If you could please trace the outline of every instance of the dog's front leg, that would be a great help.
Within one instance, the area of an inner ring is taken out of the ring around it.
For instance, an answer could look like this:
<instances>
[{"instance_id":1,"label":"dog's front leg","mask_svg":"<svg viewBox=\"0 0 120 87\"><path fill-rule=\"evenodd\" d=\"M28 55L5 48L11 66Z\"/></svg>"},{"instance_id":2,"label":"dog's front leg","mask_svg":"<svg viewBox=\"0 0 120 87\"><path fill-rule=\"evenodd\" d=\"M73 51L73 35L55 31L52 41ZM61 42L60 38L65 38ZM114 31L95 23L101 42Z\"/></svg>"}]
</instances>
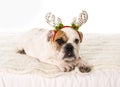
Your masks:
<instances>
[{"instance_id":1,"label":"dog's front leg","mask_svg":"<svg viewBox=\"0 0 120 87\"><path fill-rule=\"evenodd\" d=\"M87 64L79 57L80 58L76 59L75 64L76 62L76 66L80 69L78 70L83 73L90 72L91 71L91 67Z\"/></svg>"},{"instance_id":2,"label":"dog's front leg","mask_svg":"<svg viewBox=\"0 0 120 87\"><path fill-rule=\"evenodd\" d=\"M66 62L63 60L55 58L48 58L44 60L42 60L40 61L45 62L49 64L56 65L61 71L65 72L69 72L75 69L75 64L70 63Z\"/></svg>"}]
</instances>

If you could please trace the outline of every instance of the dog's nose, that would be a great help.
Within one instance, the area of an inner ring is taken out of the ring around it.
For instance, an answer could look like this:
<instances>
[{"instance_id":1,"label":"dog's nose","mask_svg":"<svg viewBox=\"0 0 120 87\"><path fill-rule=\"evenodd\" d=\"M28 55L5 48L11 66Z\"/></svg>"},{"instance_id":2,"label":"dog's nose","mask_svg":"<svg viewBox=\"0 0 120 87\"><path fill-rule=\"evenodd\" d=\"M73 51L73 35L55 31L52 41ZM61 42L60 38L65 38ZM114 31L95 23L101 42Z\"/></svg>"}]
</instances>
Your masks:
<instances>
[{"instance_id":1,"label":"dog's nose","mask_svg":"<svg viewBox=\"0 0 120 87\"><path fill-rule=\"evenodd\" d=\"M63 59L67 61L72 61L76 59L76 57L74 53L74 48L72 44L70 43L69 43L65 45L64 50L65 55L64 55Z\"/></svg>"},{"instance_id":2,"label":"dog's nose","mask_svg":"<svg viewBox=\"0 0 120 87\"><path fill-rule=\"evenodd\" d=\"M68 43L65 47L65 51L70 52L72 52L74 48L73 47L71 43Z\"/></svg>"},{"instance_id":3,"label":"dog's nose","mask_svg":"<svg viewBox=\"0 0 120 87\"><path fill-rule=\"evenodd\" d=\"M64 48L65 56L63 57L74 57L74 51L73 53L74 48L71 43L70 43L66 44L66 46Z\"/></svg>"}]
</instances>

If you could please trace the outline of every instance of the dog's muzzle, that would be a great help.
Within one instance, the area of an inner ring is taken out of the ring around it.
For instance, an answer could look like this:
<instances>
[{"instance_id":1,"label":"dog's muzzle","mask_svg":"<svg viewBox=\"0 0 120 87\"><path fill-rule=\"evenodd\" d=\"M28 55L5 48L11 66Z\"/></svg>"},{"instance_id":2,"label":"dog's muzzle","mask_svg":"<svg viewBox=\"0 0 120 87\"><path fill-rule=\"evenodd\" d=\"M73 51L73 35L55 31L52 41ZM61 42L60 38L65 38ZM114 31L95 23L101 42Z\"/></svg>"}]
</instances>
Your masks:
<instances>
[{"instance_id":1,"label":"dog's muzzle","mask_svg":"<svg viewBox=\"0 0 120 87\"><path fill-rule=\"evenodd\" d=\"M67 59L65 58L70 59L75 59L76 58L74 52L74 48L71 43L70 43L66 44L66 46L64 48L64 52L65 54L63 58L63 59Z\"/></svg>"}]
</instances>

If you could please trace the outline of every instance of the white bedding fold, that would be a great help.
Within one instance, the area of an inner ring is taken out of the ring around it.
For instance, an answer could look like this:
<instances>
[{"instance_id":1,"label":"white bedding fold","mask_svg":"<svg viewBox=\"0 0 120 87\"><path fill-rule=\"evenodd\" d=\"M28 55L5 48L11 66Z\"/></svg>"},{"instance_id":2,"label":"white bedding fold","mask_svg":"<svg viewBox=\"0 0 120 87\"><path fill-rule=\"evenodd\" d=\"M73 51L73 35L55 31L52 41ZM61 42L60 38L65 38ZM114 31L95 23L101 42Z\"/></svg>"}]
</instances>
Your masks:
<instances>
[{"instance_id":1,"label":"white bedding fold","mask_svg":"<svg viewBox=\"0 0 120 87\"><path fill-rule=\"evenodd\" d=\"M109 69L106 69L102 70L97 70L93 73L83 74L78 74L78 73L62 75L57 77L51 78L46 77L36 74L21 74L23 75L18 74L4 73L0 73L0 87L120 87L120 70Z\"/></svg>"}]
</instances>

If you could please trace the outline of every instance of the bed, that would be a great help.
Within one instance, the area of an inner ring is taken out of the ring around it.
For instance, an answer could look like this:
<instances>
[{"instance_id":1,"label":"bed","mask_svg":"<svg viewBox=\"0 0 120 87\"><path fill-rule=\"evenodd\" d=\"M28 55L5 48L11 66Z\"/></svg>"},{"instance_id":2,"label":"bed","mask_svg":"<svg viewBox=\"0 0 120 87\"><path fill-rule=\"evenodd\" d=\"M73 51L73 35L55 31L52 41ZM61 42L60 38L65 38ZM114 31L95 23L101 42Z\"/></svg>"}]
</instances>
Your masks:
<instances>
[{"instance_id":1,"label":"bed","mask_svg":"<svg viewBox=\"0 0 120 87\"><path fill-rule=\"evenodd\" d=\"M34 58L16 53L16 43L18 39L22 34L23 33L0 33L0 87L120 87L120 34L84 34L84 38L80 48L81 52L81 57L91 65L93 66L92 71L89 73L82 73L76 68L74 71L65 73L60 71L56 66L51 65L43 63Z\"/></svg>"}]
</instances>

